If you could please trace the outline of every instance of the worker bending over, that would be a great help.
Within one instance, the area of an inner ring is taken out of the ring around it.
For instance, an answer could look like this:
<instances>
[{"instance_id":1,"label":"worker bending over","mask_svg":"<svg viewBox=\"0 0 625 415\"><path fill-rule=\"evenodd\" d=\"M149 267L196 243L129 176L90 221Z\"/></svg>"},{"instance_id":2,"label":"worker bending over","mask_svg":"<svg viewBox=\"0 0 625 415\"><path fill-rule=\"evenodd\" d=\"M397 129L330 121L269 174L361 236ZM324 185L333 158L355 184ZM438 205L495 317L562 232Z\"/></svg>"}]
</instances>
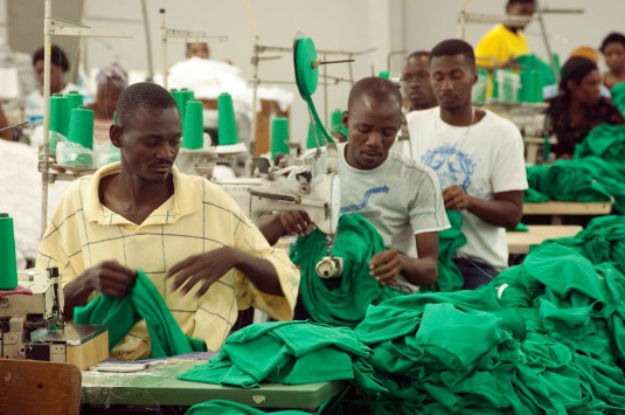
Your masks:
<instances>
[{"instance_id":1,"label":"worker bending over","mask_svg":"<svg viewBox=\"0 0 625 415\"><path fill-rule=\"evenodd\" d=\"M118 102L117 123L110 127L110 139L121 150L121 162L101 168L91 176L81 177L72 184L52 216L40 246L37 268L58 267L63 278L65 302L64 311L66 320L71 320L74 308L85 304L98 293L120 298L128 294L134 284L138 269L144 271L161 295L166 305L185 334L204 340L208 349L214 351L219 349L237 318L238 310L254 306L264 310L277 319L291 319L299 282L298 271L284 253L271 248L258 230L242 212L235 202L216 185L202 178L182 174L173 165L181 143L181 119L175 99L162 87L149 83L139 83L125 89ZM111 352L114 358L139 359L149 356L150 346L145 321L141 320Z\"/></svg>"},{"instance_id":2,"label":"worker bending over","mask_svg":"<svg viewBox=\"0 0 625 415\"><path fill-rule=\"evenodd\" d=\"M462 230L467 239L467 244L459 250L459 257L455 260L465 279L464 288L471 289L489 281L507 266L508 253L504 229L516 226L522 217L523 192L527 187L522 138L519 131L515 125L490 111L474 108L471 99L472 86L478 80L473 49L469 44L461 40L452 39L441 42L432 49L430 57L430 73L433 90L440 106L429 110L412 112L407 117L413 158L429 166L437 173L442 189L446 208L460 211L464 220Z\"/></svg>"},{"instance_id":3,"label":"worker bending over","mask_svg":"<svg viewBox=\"0 0 625 415\"><path fill-rule=\"evenodd\" d=\"M415 292L418 286L429 286L438 279L438 232L449 227L436 176L429 168L397 153L389 151L401 126L402 112L402 98L398 87L392 82L380 78L370 77L359 81L353 86L349 95L348 108L343 115L343 125L349 130L349 141L338 145L339 158L338 170L341 186L341 214L359 213L369 220L382 236L388 249L374 256L370 261L371 275L382 283L407 292ZM305 212L282 212L264 221L260 229L273 245L281 236L291 234L306 235L314 226Z\"/></svg>"}]
</instances>

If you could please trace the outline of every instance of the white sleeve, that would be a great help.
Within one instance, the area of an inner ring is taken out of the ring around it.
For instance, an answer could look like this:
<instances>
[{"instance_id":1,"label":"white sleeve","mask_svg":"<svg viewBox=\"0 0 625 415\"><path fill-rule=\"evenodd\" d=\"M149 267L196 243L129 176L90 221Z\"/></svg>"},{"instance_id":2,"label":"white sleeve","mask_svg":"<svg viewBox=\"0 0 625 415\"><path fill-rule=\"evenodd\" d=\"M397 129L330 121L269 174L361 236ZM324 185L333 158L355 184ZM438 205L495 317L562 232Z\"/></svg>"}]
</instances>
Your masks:
<instances>
[{"instance_id":1,"label":"white sleeve","mask_svg":"<svg viewBox=\"0 0 625 415\"><path fill-rule=\"evenodd\" d=\"M528 188L525 165L523 140L516 126L510 125L502 136L500 145L496 152L491 175L491 182L494 193L498 193L510 191L521 191Z\"/></svg>"},{"instance_id":2,"label":"white sleeve","mask_svg":"<svg viewBox=\"0 0 625 415\"><path fill-rule=\"evenodd\" d=\"M413 200L409 205L409 210L410 222L412 230L415 235L428 232L439 231L449 228L450 226L446 213L438 179L435 173L427 167L423 166L424 171L420 173L420 178L411 182L417 184L417 194Z\"/></svg>"}]
</instances>

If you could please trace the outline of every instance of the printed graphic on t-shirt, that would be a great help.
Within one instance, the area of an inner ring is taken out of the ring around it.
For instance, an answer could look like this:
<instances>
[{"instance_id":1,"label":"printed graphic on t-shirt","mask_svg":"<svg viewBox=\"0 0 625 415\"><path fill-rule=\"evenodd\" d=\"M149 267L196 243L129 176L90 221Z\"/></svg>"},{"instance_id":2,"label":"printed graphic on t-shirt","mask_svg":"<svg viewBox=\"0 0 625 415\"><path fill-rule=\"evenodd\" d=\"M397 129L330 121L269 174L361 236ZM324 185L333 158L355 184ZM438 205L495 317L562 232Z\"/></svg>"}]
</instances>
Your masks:
<instances>
[{"instance_id":1,"label":"printed graphic on t-shirt","mask_svg":"<svg viewBox=\"0 0 625 415\"><path fill-rule=\"evenodd\" d=\"M389 194L390 189L387 185L383 185L385 186L373 187L368 189L364 192L361 203L352 205L345 206L340 209L340 214L346 213L350 213L357 212L361 213L362 210L368 207L369 201L372 196L378 194Z\"/></svg>"},{"instance_id":2,"label":"printed graphic on t-shirt","mask_svg":"<svg viewBox=\"0 0 625 415\"><path fill-rule=\"evenodd\" d=\"M427 151L420 160L435 171L439 179L440 185L443 190L453 185L459 185L466 193L472 187L472 180L477 163L470 154L458 149L456 144L448 144ZM484 189L474 189L474 193L483 193Z\"/></svg>"}]
</instances>

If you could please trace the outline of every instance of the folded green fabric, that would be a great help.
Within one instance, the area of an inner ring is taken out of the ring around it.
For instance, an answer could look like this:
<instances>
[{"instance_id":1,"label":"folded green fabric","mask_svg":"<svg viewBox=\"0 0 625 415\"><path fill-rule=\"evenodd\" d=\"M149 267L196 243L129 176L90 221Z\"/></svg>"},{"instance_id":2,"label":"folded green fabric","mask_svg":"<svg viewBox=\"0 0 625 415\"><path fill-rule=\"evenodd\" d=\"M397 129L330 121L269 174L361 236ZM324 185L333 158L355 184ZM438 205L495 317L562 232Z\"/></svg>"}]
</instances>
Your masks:
<instances>
[{"instance_id":1,"label":"folded green fabric","mask_svg":"<svg viewBox=\"0 0 625 415\"><path fill-rule=\"evenodd\" d=\"M287 384L303 384L317 382L340 380L355 380L363 389L374 395L385 390L376 379L370 364L371 350L358 340L354 332L346 327L335 327L304 321L291 321L287 322L271 322L252 325L237 331L228 338L217 356L206 364L200 365L178 376L182 380L236 386L247 388L256 387L263 381Z\"/></svg>"},{"instance_id":2,"label":"folded green fabric","mask_svg":"<svg viewBox=\"0 0 625 415\"><path fill-rule=\"evenodd\" d=\"M185 413L185 415L265 415L267 412L235 402L223 400L212 400L203 403L197 404L189 408ZM272 411L271 414L276 415L309 415L311 413L297 410L284 410L282 411Z\"/></svg>"},{"instance_id":3,"label":"folded green fabric","mask_svg":"<svg viewBox=\"0 0 625 415\"><path fill-rule=\"evenodd\" d=\"M109 332L109 351L113 348L132 328L140 319L145 319L151 342L151 358L158 358L206 350L204 342L200 340L185 336L164 302L161 296L152 283L142 271L138 271L136 281L129 295L122 298L117 298L101 295L95 298L83 307L75 307L74 312L74 322L85 324L101 324L106 326Z\"/></svg>"},{"instance_id":4,"label":"folded green fabric","mask_svg":"<svg viewBox=\"0 0 625 415\"><path fill-rule=\"evenodd\" d=\"M326 235L316 229L306 237L298 238L290 253L290 259L300 268L300 291L305 308L314 321L332 325L353 327L363 319L368 305L403 294L398 290L381 285L370 275L369 262L374 255L386 249L382 238L372 224L359 214L344 215L340 217L332 255L343 258L343 272L340 278L323 279L318 276L315 270L316 264L327 254Z\"/></svg>"},{"instance_id":5,"label":"folded green fabric","mask_svg":"<svg viewBox=\"0 0 625 415\"><path fill-rule=\"evenodd\" d=\"M614 103L624 116L625 118L625 81L615 85L611 89L612 99Z\"/></svg>"}]
</instances>

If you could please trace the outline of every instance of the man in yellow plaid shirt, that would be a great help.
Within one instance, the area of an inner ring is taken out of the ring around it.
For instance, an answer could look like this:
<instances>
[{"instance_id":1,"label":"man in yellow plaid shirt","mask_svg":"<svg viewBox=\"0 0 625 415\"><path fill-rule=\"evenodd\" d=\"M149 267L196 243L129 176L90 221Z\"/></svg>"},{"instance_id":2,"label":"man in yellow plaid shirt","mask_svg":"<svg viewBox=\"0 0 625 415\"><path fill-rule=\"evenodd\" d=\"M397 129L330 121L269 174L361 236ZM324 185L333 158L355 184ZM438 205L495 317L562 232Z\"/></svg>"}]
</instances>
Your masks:
<instances>
[{"instance_id":1,"label":"man in yellow plaid shirt","mask_svg":"<svg viewBox=\"0 0 625 415\"><path fill-rule=\"evenodd\" d=\"M181 143L181 119L175 100L166 90L156 84L140 83L126 88L118 102L117 121L110 129L111 140L121 151L121 162L103 167L90 176L81 177L72 184L52 216L40 246L37 268L58 267L63 278L65 303L64 308L65 320L72 320L74 307L84 305L99 293L115 297L124 297L133 287L138 269L143 270L162 296L165 303L185 334L205 341L208 350L218 351L238 317L238 311L254 306L267 312L276 319L291 319L299 284L299 273L284 252L271 248L257 228L242 212L235 202L216 185L203 178L182 174L173 165ZM131 360L149 357L150 341L146 325L142 319L111 352L112 357Z\"/></svg>"}]
</instances>

